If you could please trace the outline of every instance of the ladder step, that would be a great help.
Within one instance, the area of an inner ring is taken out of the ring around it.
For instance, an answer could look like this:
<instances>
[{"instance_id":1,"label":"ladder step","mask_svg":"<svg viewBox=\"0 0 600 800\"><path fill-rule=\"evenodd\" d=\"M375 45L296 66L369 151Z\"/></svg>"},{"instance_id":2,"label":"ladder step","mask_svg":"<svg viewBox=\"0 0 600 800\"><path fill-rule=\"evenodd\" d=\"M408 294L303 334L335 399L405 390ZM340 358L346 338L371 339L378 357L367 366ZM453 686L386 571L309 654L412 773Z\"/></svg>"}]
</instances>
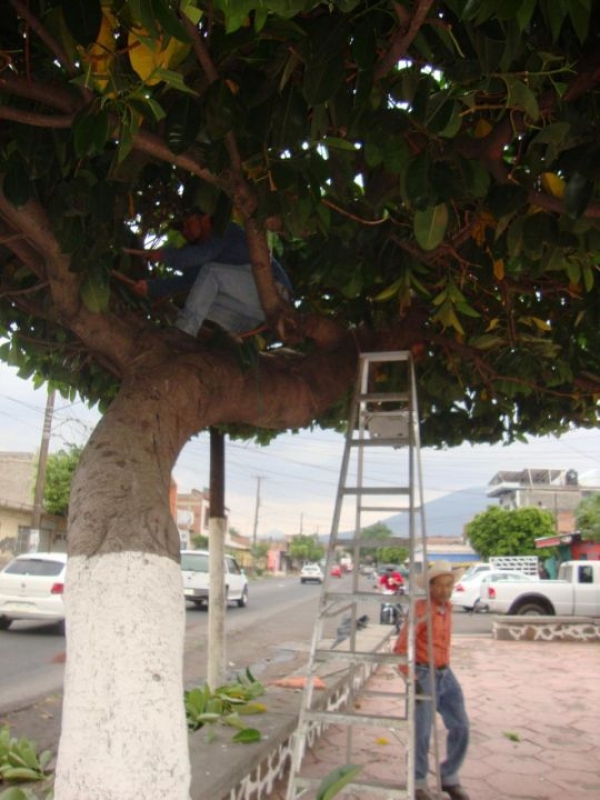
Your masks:
<instances>
[{"instance_id":1,"label":"ladder step","mask_svg":"<svg viewBox=\"0 0 600 800\"><path fill-rule=\"evenodd\" d=\"M356 725L384 728L395 731L401 731L406 729L409 721L405 718L349 712L322 710L305 710L306 718L311 721L323 722L329 724Z\"/></svg>"},{"instance_id":2,"label":"ladder step","mask_svg":"<svg viewBox=\"0 0 600 800\"><path fill-rule=\"evenodd\" d=\"M343 650L317 650L315 654L316 660L323 661L344 661L353 664L363 664L365 663L398 665L406 662L406 658L394 653L381 653Z\"/></svg>"},{"instance_id":3,"label":"ladder step","mask_svg":"<svg viewBox=\"0 0 600 800\"><path fill-rule=\"evenodd\" d=\"M390 547L408 547L410 542L409 537L389 537L380 539L370 538L362 538L358 536L344 537L336 537L332 536L330 540L334 545L357 545L362 548L371 547L375 548ZM386 511L389 510L396 511L397 509L386 507L381 508L378 507L374 508L363 508L360 510L373 510L377 511L382 510ZM408 511L410 509L399 509Z\"/></svg>"},{"instance_id":4,"label":"ladder step","mask_svg":"<svg viewBox=\"0 0 600 800\"><path fill-rule=\"evenodd\" d=\"M332 591L327 591L324 593L326 600L334 602L352 602L360 600L377 600L381 602L388 602L392 600L400 602L403 595L386 595L375 590L358 590L355 592L349 591L336 590ZM421 595L425 596L424 591Z\"/></svg>"},{"instance_id":5,"label":"ladder step","mask_svg":"<svg viewBox=\"0 0 600 800\"><path fill-rule=\"evenodd\" d=\"M342 493L349 495L386 495L393 494L410 495L410 487L388 486L390 487L347 487L342 489Z\"/></svg>"},{"instance_id":6,"label":"ladder step","mask_svg":"<svg viewBox=\"0 0 600 800\"><path fill-rule=\"evenodd\" d=\"M355 790L362 794L366 791L380 795L388 800L408 800L411 796L405 786L399 786L397 782L381 781L360 781L356 780L345 784L344 789ZM314 778L298 776L296 780L296 786L305 789L317 789L322 782L322 778ZM296 795L296 800L301 796Z\"/></svg>"},{"instance_id":7,"label":"ladder step","mask_svg":"<svg viewBox=\"0 0 600 800\"><path fill-rule=\"evenodd\" d=\"M380 362L385 363L393 362L408 361L411 355L407 349L402 351L374 351L361 353L359 357L361 361L368 364Z\"/></svg>"},{"instance_id":8,"label":"ladder step","mask_svg":"<svg viewBox=\"0 0 600 800\"><path fill-rule=\"evenodd\" d=\"M361 446L362 447L392 447L397 448L408 440L399 437L393 438L375 438L353 439L350 443L351 447Z\"/></svg>"},{"instance_id":9,"label":"ladder step","mask_svg":"<svg viewBox=\"0 0 600 800\"><path fill-rule=\"evenodd\" d=\"M359 401L390 402L404 401L408 403L409 397L408 392L373 393L369 392L359 395ZM381 412L375 411L369 413L379 413ZM400 410L396 410L394 413L398 413Z\"/></svg>"}]
</instances>

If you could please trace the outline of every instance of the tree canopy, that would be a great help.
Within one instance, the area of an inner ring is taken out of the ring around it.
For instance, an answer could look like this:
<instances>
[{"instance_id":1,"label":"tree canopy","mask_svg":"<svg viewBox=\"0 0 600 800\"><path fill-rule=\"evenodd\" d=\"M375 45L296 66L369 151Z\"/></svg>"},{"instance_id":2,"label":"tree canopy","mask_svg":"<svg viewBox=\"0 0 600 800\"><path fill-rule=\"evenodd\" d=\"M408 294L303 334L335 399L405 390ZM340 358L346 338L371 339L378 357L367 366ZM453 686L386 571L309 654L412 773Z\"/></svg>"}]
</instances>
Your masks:
<instances>
[{"instance_id":1,"label":"tree canopy","mask_svg":"<svg viewBox=\"0 0 600 800\"><path fill-rule=\"evenodd\" d=\"M402 3L385 0L208 0L8 0L0 21L0 334L6 338L0 356L31 376L106 404L135 367L153 365L151 354L173 348L163 334L165 315L130 292L130 282L144 273L143 265L124 249L174 238L173 222L184 208L201 205L222 224L232 216L246 226L256 281L270 330L297 353L272 351L261 363L271 371L274 395L285 385L290 395L286 413L221 408L211 421L276 428L337 423L344 414L343 394L352 376L351 364L317 358L324 349L411 349L417 361L424 444L503 440L596 424L600 377L598 262L600 258L598 5L590 0L416 0ZM241 356L216 347L203 355L204 375L224 368L252 370L263 342L255 339ZM276 251L293 278L297 302L287 306L276 293L268 267L269 247ZM302 377L311 388L300 394L291 376Z\"/></svg>"},{"instance_id":2,"label":"tree canopy","mask_svg":"<svg viewBox=\"0 0 600 800\"><path fill-rule=\"evenodd\" d=\"M581 533L583 539L591 541L600 541L600 493L595 493L582 499L575 510L575 522L576 530Z\"/></svg>"},{"instance_id":3,"label":"tree canopy","mask_svg":"<svg viewBox=\"0 0 600 800\"><path fill-rule=\"evenodd\" d=\"M486 559L493 556L514 555L539 555L534 539L554 535L556 528L555 518L550 512L539 508L529 507L508 510L495 506L490 506L487 510L478 514L465 527L467 537L472 547L481 558Z\"/></svg>"},{"instance_id":4,"label":"tree canopy","mask_svg":"<svg viewBox=\"0 0 600 800\"><path fill-rule=\"evenodd\" d=\"M81 454L81 448L71 448L67 451L63 450L49 455L47 461L43 495L44 508L50 513L66 517L68 511L72 478L77 468Z\"/></svg>"},{"instance_id":5,"label":"tree canopy","mask_svg":"<svg viewBox=\"0 0 600 800\"><path fill-rule=\"evenodd\" d=\"M305 534L298 534L291 539L289 547L289 554L292 559L300 560L304 562L316 562L323 558L325 551L324 547L319 543L318 534L307 535Z\"/></svg>"}]
</instances>

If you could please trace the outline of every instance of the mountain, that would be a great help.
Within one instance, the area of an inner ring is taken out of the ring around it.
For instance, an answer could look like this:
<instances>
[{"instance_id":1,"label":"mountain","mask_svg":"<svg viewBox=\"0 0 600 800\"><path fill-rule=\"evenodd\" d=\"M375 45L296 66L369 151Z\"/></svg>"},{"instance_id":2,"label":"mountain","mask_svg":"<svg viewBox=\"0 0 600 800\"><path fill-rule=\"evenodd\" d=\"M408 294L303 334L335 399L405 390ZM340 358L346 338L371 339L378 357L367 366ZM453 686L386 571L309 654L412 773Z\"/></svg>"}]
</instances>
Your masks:
<instances>
[{"instance_id":1,"label":"mountain","mask_svg":"<svg viewBox=\"0 0 600 800\"><path fill-rule=\"evenodd\" d=\"M495 501L487 497L483 487L470 487L450 493L442 497L425 503L424 512L426 531L428 537L449 537L458 538L462 536L465 525L472 520L474 516L483 511L490 505L496 505ZM382 518L380 522L388 526L392 532L394 536L409 537L409 517L407 513L398 513L386 518ZM351 538L352 532L340 533L340 538Z\"/></svg>"},{"instance_id":2,"label":"mountain","mask_svg":"<svg viewBox=\"0 0 600 800\"><path fill-rule=\"evenodd\" d=\"M472 487L457 491L425 503L424 512L426 531L428 537L459 537L463 534L464 526L469 522L479 513L486 510L489 505L496 505L497 502L486 496L484 487ZM380 520L390 528L395 536L408 536L408 514L402 513Z\"/></svg>"}]
</instances>

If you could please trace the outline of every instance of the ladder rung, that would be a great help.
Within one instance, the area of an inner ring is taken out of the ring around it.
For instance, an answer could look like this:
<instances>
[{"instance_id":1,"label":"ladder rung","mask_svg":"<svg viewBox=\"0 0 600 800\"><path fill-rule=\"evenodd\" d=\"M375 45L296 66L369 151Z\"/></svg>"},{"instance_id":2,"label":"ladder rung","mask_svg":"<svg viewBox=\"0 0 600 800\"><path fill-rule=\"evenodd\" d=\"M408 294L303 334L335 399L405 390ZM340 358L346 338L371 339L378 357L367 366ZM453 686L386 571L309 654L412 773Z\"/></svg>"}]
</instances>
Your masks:
<instances>
[{"instance_id":1,"label":"ladder rung","mask_svg":"<svg viewBox=\"0 0 600 800\"><path fill-rule=\"evenodd\" d=\"M408 361L410 357L410 353L407 349L402 351L374 351L362 353L359 356L360 360L367 363L375 363L379 362L386 363L391 362Z\"/></svg>"},{"instance_id":2,"label":"ladder rung","mask_svg":"<svg viewBox=\"0 0 600 800\"><path fill-rule=\"evenodd\" d=\"M344 785L344 789L357 790L361 793L367 791L374 793L380 794L389 800L406 800L409 796L407 787L399 786L397 782L383 781L361 781L355 780ZM321 784L323 779L310 777L298 776L296 780L296 784L299 788L312 789L318 788Z\"/></svg>"},{"instance_id":3,"label":"ladder rung","mask_svg":"<svg viewBox=\"0 0 600 800\"><path fill-rule=\"evenodd\" d=\"M385 728L391 730L405 730L409 721L405 718L359 713L323 710L305 710L307 720L323 722L330 724L346 724Z\"/></svg>"},{"instance_id":4,"label":"ladder rung","mask_svg":"<svg viewBox=\"0 0 600 800\"><path fill-rule=\"evenodd\" d=\"M415 506L411 509L406 507L380 506L364 506L360 505L360 511L378 512L409 513L411 510L415 512L420 510L420 506ZM409 540L408 539L404 541L406 544ZM387 541L391 543L391 538ZM383 544L379 546L387 546Z\"/></svg>"},{"instance_id":5,"label":"ladder rung","mask_svg":"<svg viewBox=\"0 0 600 800\"><path fill-rule=\"evenodd\" d=\"M391 446L395 448L406 444L408 440L400 437L394 438L385 438L354 439L349 443L353 447L357 446L366 447L374 447Z\"/></svg>"},{"instance_id":6,"label":"ladder rung","mask_svg":"<svg viewBox=\"0 0 600 800\"><path fill-rule=\"evenodd\" d=\"M339 545L351 546L357 545L362 548L371 547L376 548L385 547L408 546L410 542L409 537L388 537L383 539L352 537L332 537L330 541L335 545ZM376 507L372 508L362 508L362 510L386 511L389 510L396 511L396 509L389 507ZM408 511L410 509L403 509Z\"/></svg>"},{"instance_id":7,"label":"ladder rung","mask_svg":"<svg viewBox=\"0 0 600 800\"><path fill-rule=\"evenodd\" d=\"M389 486L391 487L347 487L341 490L344 494L353 495L378 495L399 494L406 495L410 494L410 487Z\"/></svg>"},{"instance_id":8,"label":"ladder rung","mask_svg":"<svg viewBox=\"0 0 600 800\"><path fill-rule=\"evenodd\" d=\"M334 602L352 602L360 600L378 600L381 602L388 602L396 598L396 602L401 602L402 595L385 595L381 592L364 590L358 590L355 592L349 591L335 590L324 592L326 600Z\"/></svg>"},{"instance_id":9,"label":"ladder rung","mask_svg":"<svg viewBox=\"0 0 600 800\"><path fill-rule=\"evenodd\" d=\"M408 402L409 396L407 392L372 393L369 392L359 395L359 400L364 401L385 402L404 401ZM395 411L397 413L404 409L400 409ZM377 411L369 413L378 413Z\"/></svg>"},{"instance_id":10,"label":"ladder rung","mask_svg":"<svg viewBox=\"0 0 600 800\"><path fill-rule=\"evenodd\" d=\"M315 656L317 660L326 661L331 661L335 660L344 661L355 664L372 663L379 664L383 663L397 665L406 663L406 659L398 654L390 653L380 653L356 651L340 650L317 650Z\"/></svg>"}]
</instances>

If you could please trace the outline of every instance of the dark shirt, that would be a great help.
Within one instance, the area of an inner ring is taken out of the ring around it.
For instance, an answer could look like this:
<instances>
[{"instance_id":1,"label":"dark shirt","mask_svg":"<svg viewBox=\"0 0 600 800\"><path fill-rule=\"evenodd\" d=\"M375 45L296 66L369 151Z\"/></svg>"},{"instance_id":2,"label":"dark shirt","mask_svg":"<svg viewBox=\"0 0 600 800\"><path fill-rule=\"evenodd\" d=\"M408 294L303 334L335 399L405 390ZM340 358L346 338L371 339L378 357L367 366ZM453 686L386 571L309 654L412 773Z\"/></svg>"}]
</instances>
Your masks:
<instances>
[{"instance_id":1,"label":"dark shirt","mask_svg":"<svg viewBox=\"0 0 600 800\"><path fill-rule=\"evenodd\" d=\"M148 295L152 298L168 296L189 292L201 268L209 262L237 265L247 267L250 263L250 255L245 230L235 223L229 223L222 236L212 233L203 243L189 244L179 248L167 246L162 250L164 264L182 274L148 281ZM291 295L292 289L291 281L279 263L273 258L271 262L275 282L282 284Z\"/></svg>"}]
</instances>

